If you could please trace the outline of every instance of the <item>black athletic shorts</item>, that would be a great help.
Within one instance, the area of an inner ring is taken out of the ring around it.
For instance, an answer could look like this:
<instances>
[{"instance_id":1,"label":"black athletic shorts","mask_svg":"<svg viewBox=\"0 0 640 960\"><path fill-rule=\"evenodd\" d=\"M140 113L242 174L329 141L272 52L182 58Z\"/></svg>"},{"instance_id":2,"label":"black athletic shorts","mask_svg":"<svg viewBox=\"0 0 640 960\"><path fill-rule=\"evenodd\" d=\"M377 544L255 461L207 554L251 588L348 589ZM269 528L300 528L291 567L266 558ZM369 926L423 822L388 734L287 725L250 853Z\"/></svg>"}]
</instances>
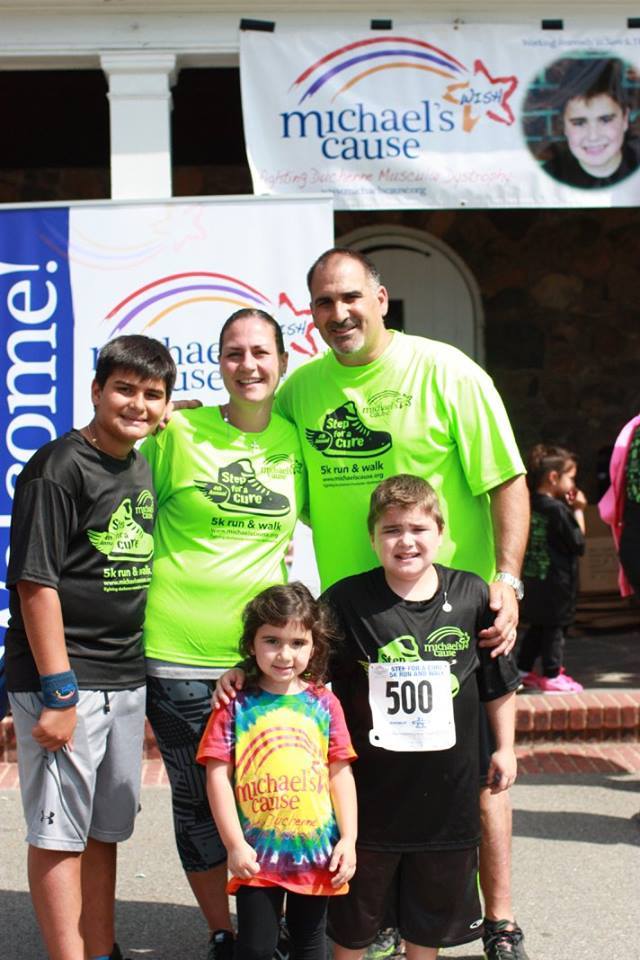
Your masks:
<instances>
[{"instance_id":1,"label":"black athletic shorts","mask_svg":"<svg viewBox=\"0 0 640 960\"><path fill-rule=\"evenodd\" d=\"M404 939L419 946L430 947L454 946L474 940L482 935L482 912L478 890L478 860L476 848L446 851L392 852L357 848L357 869L348 894L329 898L328 924L327 931L332 940L343 947L356 950L369 946L375 939L379 929L384 927L390 909L394 911L396 925Z\"/></svg>"}]
</instances>

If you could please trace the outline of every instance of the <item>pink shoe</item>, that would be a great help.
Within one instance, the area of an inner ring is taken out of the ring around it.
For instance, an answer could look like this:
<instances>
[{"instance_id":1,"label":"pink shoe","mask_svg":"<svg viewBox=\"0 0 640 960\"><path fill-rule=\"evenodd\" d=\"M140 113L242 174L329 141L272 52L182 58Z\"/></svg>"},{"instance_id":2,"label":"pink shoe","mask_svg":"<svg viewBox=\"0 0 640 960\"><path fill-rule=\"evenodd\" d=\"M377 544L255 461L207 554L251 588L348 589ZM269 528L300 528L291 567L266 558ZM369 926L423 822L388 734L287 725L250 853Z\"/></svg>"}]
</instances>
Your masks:
<instances>
[{"instance_id":1,"label":"pink shoe","mask_svg":"<svg viewBox=\"0 0 640 960\"><path fill-rule=\"evenodd\" d=\"M523 688L528 689L539 689L539 685L542 677L533 671L521 674L520 680Z\"/></svg>"},{"instance_id":2,"label":"pink shoe","mask_svg":"<svg viewBox=\"0 0 640 960\"><path fill-rule=\"evenodd\" d=\"M564 672L562 667L560 672L556 677L552 678L543 676L538 678L538 685L540 690L547 693L577 693L583 691L583 686Z\"/></svg>"}]
</instances>

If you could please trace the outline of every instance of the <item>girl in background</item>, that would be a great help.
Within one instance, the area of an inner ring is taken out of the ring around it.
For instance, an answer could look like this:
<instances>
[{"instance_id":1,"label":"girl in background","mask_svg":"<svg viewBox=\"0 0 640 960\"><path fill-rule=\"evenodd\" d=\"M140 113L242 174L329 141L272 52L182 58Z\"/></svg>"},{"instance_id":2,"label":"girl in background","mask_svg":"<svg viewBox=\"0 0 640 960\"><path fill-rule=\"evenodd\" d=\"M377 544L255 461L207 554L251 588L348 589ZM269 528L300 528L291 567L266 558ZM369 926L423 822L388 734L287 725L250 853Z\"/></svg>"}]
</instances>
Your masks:
<instances>
[{"instance_id":1,"label":"girl in background","mask_svg":"<svg viewBox=\"0 0 640 960\"><path fill-rule=\"evenodd\" d=\"M584 551L584 508L587 504L585 496L576 486L577 457L562 447L537 444L529 455L527 480L531 493L531 525L523 572L525 593L520 616L530 624L520 646L516 663L524 675L522 679L525 687L536 688L544 692L581 692L583 686L566 674L563 667L564 631L574 618L578 580L578 558ZM535 673L533 669L537 658L541 658L542 674Z\"/></svg>"}]
</instances>

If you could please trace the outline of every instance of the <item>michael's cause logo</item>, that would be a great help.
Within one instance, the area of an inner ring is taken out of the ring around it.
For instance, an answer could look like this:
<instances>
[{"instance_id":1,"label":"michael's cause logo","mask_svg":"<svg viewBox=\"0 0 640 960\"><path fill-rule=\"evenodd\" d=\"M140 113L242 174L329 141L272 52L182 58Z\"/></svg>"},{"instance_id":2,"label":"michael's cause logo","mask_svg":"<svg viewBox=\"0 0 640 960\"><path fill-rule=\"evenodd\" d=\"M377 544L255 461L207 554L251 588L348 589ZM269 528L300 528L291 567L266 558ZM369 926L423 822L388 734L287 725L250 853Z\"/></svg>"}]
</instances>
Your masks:
<instances>
[{"instance_id":1,"label":"michael's cause logo","mask_svg":"<svg viewBox=\"0 0 640 960\"><path fill-rule=\"evenodd\" d=\"M446 658L451 659L453 663L458 653L468 649L470 642L469 634L457 627L447 625L436 630L427 636L422 650L414 635L402 635L389 642L378 651L378 663L415 662L422 661L427 659L426 653L439 658ZM460 690L460 683L456 675L452 671L451 676L451 691L454 698Z\"/></svg>"},{"instance_id":2,"label":"michael's cause logo","mask_svg":"<svg viewBox=\"0 0 640 960\"><path fill-rule=\"evenodd\" d=\"M129 561L146 562L152 558L154 542L152 535L146 533L143 529L133 518L131 498L125 498L110 518L107 531L103 532L92 530L87 530L87 535L93 546L111 561Z\"/></svg>"},{"instance_id":3,"label":"michael's cause logo","mask_svg":"<svg viewBox=\"0 0 640 960\"><path fill-rule=\"evenodd\" d=\"M285 291L280 292L276 302L259 289L242 279L226 273L197 269L158 276L149 282L132 290L107 313L104 319L110 326L108 339L133 330L153 336L157 335L156 327L159 323L180 325L179 313L195 304L218 304L226 313L243 308L253 308L266 311L278 320L291 349L300 354L310 357L317 355L319 350L310 309L306 307L298 309ZM195 340L181 347L171 341L169 337L162 337L163 341L171 351L178 367L175 391L217 387L218 342L208 344ZM215 367L215 375L205 373L208 365ZM97 346L94 351L94 366L99 350Z\"/></svg>"},{"instance_id":4,"label":"michael's cause logo","mask_svg":"<svg viewBox=\"0 0 640 960\"><path fill-rule=\"evenodd\" d=\"M286 496L268 488L257 477L252 464L248 458L242 458L219 469L217 481L194 480L194 484L207 499L213 503L218 504L221 510L226 512L274 516L283 516L290 512L290 501Z\"/></svg>"},{"instance_id":5,"label":"michael's cause logo","mask_svg":"<svg viewBox=\"0 0 640 960\"><path fill-rule=\"evenodd\" d=\"M391 433L371 429L363 422L353 401L348 401L325 416L322 430L305 429L305 434L309 443L326 457L369 457L381 454L389 450L392 445Z\"/></svg>"},{"instance_id":6,"label":"michael's cause logo","mask_svg":"<svg viewBox=\"0 0 640 960\"><path fill-rule=\"evenodd\" d=\"M480 121L512 125L515 119L510 100L519 82L515 76L495 76L481 59L476 58L470 66L441 48L419 38L389 35L356 41L326 53L295 78L291 90L298 98L297 109L280 113L280 135L283 140L317 138L322 156L331 160L387 160L395 158L417 159L426 147L428 137L434 134L446 134L458 129L470 134ZM428 92L434 91L435 96L420 96L412 101L410 92L403 107L381 106L364 101L367 80L390 71L419 71ZM354 101L352 91L362 84L363 101ZM349 92L348 106L332 105Z\"/></svg>"},{"instance_id":7,"label":"michael's cause logo","mask_svg":"<svg viewBox=\"0 0 640 960\"><path fill-rule=\"evenodd\" d=\"M383 417L395 410L407 409L411 404L412 400L410 395L391 390L385 390L368 398L367 405L363 409L363 413L368 416L375 417Z\"/></svg>"}]
</instances>

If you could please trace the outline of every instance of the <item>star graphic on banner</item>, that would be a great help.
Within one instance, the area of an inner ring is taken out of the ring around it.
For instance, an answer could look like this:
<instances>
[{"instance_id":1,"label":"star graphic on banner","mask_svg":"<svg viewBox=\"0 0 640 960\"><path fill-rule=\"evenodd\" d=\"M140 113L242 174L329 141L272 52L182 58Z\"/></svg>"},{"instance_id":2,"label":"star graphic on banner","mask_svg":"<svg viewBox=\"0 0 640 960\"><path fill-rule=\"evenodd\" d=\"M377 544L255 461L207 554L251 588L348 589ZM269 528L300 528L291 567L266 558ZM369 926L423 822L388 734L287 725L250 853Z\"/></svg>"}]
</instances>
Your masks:
<instances>
[{"instance_id":1,"label":"star graphic on banner","mask_svg":"<svg viewBox=\"0 0 640 960\"><path fill-rule=\"evenodd\" d=\"M189 204L182 206L169 206L163 216L152 225L153 232L162 237L168 242L168 246L177 252L190 244L199 242L207 237L207 232L202 222L203 214L202 206Z\"/></svg>"},{"instance_id":2,"label":"star graphic on banner","mask_svg":"<svg viewBox=\"0 0 640 960\"><path fill-rule=\"evenodd\" d=\"M474 80L448 85L443 98L463 108L463 130L470 133L482 116L503 124L509 125L514 124L515 118L509 101L519 83L515 76L503 77L495 77L490 74L482 60L476 60L474 64Z\"/></svg>"},{"instance_id":3,"label":"star graphic on banner","mask_svg":"<svg viewBox=\"0 0 640 960\"><path fill-rule=\"evenodd\" d=\"M297 338L291 340L290 345L291 349L301 354L311 357L316 356L319 352L318 344L314 338L315 326L311 318L305 325L301 338L303 342L299 342ZM295 318L311 317L311 312L309 308L297 309L296 308L289 297L284 291L279 294L280 322L283 327L287 321L281 314L286 310L291 312Z\"/></svg>"}]
</instances>

